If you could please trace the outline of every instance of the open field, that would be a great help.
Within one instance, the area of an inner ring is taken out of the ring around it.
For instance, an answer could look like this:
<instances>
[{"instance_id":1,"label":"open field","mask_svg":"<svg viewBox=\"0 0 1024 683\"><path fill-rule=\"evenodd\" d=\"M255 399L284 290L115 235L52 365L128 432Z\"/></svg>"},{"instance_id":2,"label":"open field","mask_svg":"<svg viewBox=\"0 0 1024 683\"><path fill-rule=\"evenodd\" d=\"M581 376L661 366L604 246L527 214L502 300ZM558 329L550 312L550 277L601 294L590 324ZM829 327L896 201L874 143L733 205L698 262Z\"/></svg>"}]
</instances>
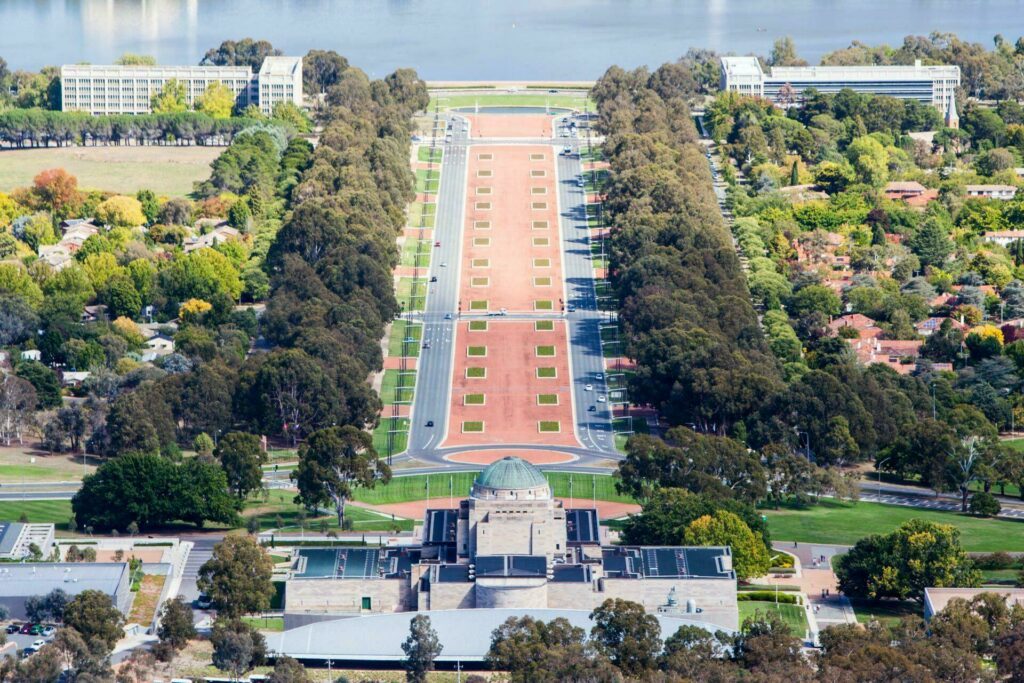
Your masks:
<instances>
[{"instance_id":1,"label":"open field","mask_svg":"<svg viewBox=\"0 0 1024 683\"><path fill-rule=\"evenodd\" d=\"M738 601L740 625L747 617L753 617L757 611L763 612L776 611L781 618L792 630L794 636L803 638L807 630L807 621L804 607L800 605L788 604L778 604L768 601Z\"/></svg>"},{"instance_id":2,"label":"open field","mask_svg":"<svg viewBox=\"0 0 1024 683\"><path fill-rule=\"evenodd\" d=\"M408 357L419 357L420 343L422 332L422 325L418 323L411 323L403 319L394 321L392 325L389 343L388 356L401 357L404 351ZM402 343L406 339L410 339L409 343Z\"/></svg>"},{"instance_id":3,"label":"open field","mask_svg":"<svg viewBox=\"0 0 1024 683\"><path fill-rule=\"evenodd\" d=\"M392 455L403 452L407 448L408 434L410 422L408 418L401 417L395 420L387 413L381 417L380 423L372 432L374 450L382 457L386 457L388 453L388 433L393 430L392 445Z\"/></svg>"},{"instance_id":4,"label":"open field","mask_svg":"<svg viewBox=\"0 0 1024 683\"><path fill-rule=\"evenodd\" d=\"M1001 519L983 519L947 512L865 502L854 504L824 500L818 504L805 510L762 510L769 520L769 528L774 540L852 545L867 535L890 532L904 522L914 518L956 526L961 532L961 542L967 551L992 552L1001 550L1011 552L1024 552L1024 522Z\"/></svg>"},{"instance_id":5,"label":"open field","mask_svg":"<svg viewBox=\"0 0 1024 683\"><path fill-rule=\"evenodd\" d=\"M380 504L399 503L420 500L428 497L428 477L429 481L429 496L434 497L447 495L451 484L455 496L461 498L467 495L477 474L473 471L394 477L389 484L371 489L357 489L354 495L355 500L369 504ZM582 502L592 497L598 500L628 503L634 502L631 497L619 494L615 489L615 478L611 476L551 471L544 473L551 486L555 497L573 497Z\"/></svg>"},{"instance_id":6,"label":"open field","mask_svg":"<svg viewBox=\"0 0 1024 683\"><path fill-rule=\"evenodd\" d=\"M439 101L440 109L447 109L480 106L518 106L541 107L547 106L559 108L584 109L585 95L583 91L575 92L544 93L528 92L510 93L506 92L494 93L482 92L436 95L432 94L429 109L433 110L435 101ZM588 106L592 111L596 108L592 101Z\"/></svg>"},{"instance_id":7,"label":"open field","mask_svg":"<svg viewBox=\"0 0 1024 683\"><path fill-rule=\"evenodd\" d=\"M49 455L44 451L39 451L33 448L11 446L13 447L0 447L0 485L9 485L27 482L62 481L79 481L85 474L94 472L99 462L98 458L88 458L87 465L83 465L82 455L59 454Z\"/></svg>"},{"instance_id":8,"label":"open field","mask_svg":"<svg viewBox=\"0 0 1024 683\"><path fill-rule=\"evenodd\" d=\"M59 529L67 530L68 521L72 514L71 509L71 502L67 500L24 501L18 500L5 500L0 502L0 519L7 520L18 520L22 514L26 515L30 523L55 523Z\"/></svg>"},{"instance_id":9,"label":"open field","mask_svg":"<svg viewBox=\"0 0 1024 683\"><path fill-rule=\"evenodd\" d=\"M301 507L294 502L295 492L277 490L269 492L266 502L260 497L250 501L244 514L246 518L257 517L261 529L270 529L275 528L290 532L304 530L314 532L320 530L322 522L327 522L327 528L337 530L338 526L333 509L322 510L323 514L306 516L305 520L300 520ZM354 506L346 506L346 518L352 521L354 531L391 531L397 528L404 530L412 530L413 520L397 519L393 520L378 513Z\"/></svg>"},{"instance_id":10,"label":"open field","mask_svg":"<svg viewBox=\"0 0 1024 683\"><path fill-rule=\"evenodd\" d=\"M878 621L884 624L893 625L906 616L921 618L923 614L922 604L913 601L885 600L875 601L852 598L851 601L858 623L869 623L873 621Z\"/></svg>"},{"instance_id":11,"label":"open field","mask_svg":"<svg viewBox=\"0 0 1024 683\"><path fill-rule=\"evenodd\" d=\"M44 169L63 168L77 177L80 188L104 190L132 195L140 189L150 189L158 195L183 196L192 192L194 182L205 180L210 175L210 164L224 149L220 147L193 147L125 146L121 147L76 147L56 149L21 150L5 150L0 153L0 191L9 191L14 188L30 185L34 176Z\"/></svg>"}]
</instances>

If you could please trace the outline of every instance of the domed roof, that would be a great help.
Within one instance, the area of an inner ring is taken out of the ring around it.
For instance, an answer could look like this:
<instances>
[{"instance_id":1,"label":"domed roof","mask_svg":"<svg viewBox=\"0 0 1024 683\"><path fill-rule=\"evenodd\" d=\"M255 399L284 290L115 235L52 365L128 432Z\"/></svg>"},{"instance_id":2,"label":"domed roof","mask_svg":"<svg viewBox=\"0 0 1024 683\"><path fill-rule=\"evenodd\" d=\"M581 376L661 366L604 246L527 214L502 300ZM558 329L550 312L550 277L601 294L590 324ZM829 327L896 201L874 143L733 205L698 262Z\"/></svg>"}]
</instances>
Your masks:
<instances>
[{"instance_id":1,"label":"domed roof","mask_svg":"<svg viewBox=\"0 0 1024 683\"><path fill-rule=\"evenodd\" d=\"M491 464L480 473L474 482L474 486L502 490L513 490L532 489L548 486L547 481L539 469L530 463L518 457L508 456Z\"/></svg>"}]
</instances>

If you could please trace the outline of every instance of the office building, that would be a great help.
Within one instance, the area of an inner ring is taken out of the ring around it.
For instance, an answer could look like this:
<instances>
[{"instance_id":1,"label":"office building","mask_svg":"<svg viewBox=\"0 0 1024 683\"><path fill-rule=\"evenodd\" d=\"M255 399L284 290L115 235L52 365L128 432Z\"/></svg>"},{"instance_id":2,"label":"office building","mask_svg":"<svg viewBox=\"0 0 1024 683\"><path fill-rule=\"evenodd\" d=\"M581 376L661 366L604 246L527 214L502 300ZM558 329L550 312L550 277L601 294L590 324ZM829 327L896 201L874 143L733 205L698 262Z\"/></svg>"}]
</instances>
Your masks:
<instances>
[{"instance_id":1,"label":"office building","mask_svg":"<svg viewBox=\"0 0 1024 683\"><path fill-rule=\"evenodd\" d=\"M797 105L803 92L809 88L825 94L835 94L844 89L850 89L856 92L916 101L934 106L948 117L955 109L950 103L960 82L960 67L946 65L926 66L917 61L911 66L836 66L770 67L766 73L755 56L729 56L721 58L721 89L768 99L780 106Z\"/></svg>"},{"instance_id":2,"label":"office building","mask_svg":"<svg viewBox=\"0 0 1024 683\"><path fill-rule=\"evenodd\" d=\"M585 507L568 509L553 498L547 480L535 466L519 458L506 457L490 465L477 476L468 498L451 508L426 510L421 541L411 546L376 548L303 548L298 551L285 594L285 626L300 626L313 621L388 613L463 610L591 610L612 597L640 603L649 613L685 620L708 628L734 630L738 627L737 584L729 547L661 547L613 546L603 542L597 509Z\"/></svg>"},{"instance_id":3,"label":"office building","mask_svg":"<svg viewBox=\"0 0 1024 683\"><path fill-rule=\"evenodd\" d=\"M287 101L302 105L302 57L267 57L256 75L249 66L158 66L136 65L65 65L61 67L62 110L86 112L95 115L127 114L132 115L150 113L152 98L172 79L184 84L187 105L191 108L213 82L219 82L227 86L236 96L236 105L239 109L255 104L268 116L276 103Z\"/></svg>"},{"instance_id":4,"label":"office building","mask_svg":"<svg viewBox=\"0 0 1024 683\"><path fill-rule=\"evenodd\" d=\"M14 561L21 560L30 556L34 546L42 557L48 557L53 549L55 533L55 524L40 523L0 522L0 560Z\"/></svg>"}]
</instances>

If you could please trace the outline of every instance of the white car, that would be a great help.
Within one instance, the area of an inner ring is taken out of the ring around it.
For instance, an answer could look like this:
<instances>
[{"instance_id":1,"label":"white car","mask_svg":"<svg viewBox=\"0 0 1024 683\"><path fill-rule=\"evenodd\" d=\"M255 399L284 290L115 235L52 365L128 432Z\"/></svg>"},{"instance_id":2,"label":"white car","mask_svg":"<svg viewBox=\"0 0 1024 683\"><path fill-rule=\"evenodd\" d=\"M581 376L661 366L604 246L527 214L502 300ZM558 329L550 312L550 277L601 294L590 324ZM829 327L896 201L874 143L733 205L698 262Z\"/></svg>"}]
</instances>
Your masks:
<instances>
[{"instance_id":1,"label":"white car","mask_svg":"<svg viewBox=\"0 0 1024 683\"><path fill-rule=\"evenodd\" d=\"M599 381L601 381L605 378L604 377L603 373L596 373L595 375L595 379Z\"/></svg>"},{"instance_id":2,"label":"white car","mask_svg":"<svg viewBox=\"0 0 1024 683\"><path fill-rule=\"evenodd\" d=\"M606 401L606 397L604 395L600 395L597 397L597 401L600 403L602 403Z\"/></svg>"},{"instance_id":3,"label":"white car","mask_svg":"<svg viewBox=\"0 0 1024 683\"><path fill-rule=\"evenodd\" d=\"M38 639L34 641L33 640L32 647L33 647L38 649L47 643L44 639Z\"/></svg>"},{"instance_id":4,"label":"white car","mask_svg":"<svg viewBox=\"0 0 1024 683\"><path fill-rule=\"evenodd\" d=\"M445 268L448 266L447 262L442 262L440 265L440 267Z\"/></svg>"},{"instance_id":5,"label":"white car","mask_svg":"<svg viewBox=\"0 0 1024 683\"><path fill-rule=\"evenodd\" d=\"M592 391L593 389L593 385L591 384L586 384L585 386L585 390L588 391Z\"/></svg>"}]
</instances>

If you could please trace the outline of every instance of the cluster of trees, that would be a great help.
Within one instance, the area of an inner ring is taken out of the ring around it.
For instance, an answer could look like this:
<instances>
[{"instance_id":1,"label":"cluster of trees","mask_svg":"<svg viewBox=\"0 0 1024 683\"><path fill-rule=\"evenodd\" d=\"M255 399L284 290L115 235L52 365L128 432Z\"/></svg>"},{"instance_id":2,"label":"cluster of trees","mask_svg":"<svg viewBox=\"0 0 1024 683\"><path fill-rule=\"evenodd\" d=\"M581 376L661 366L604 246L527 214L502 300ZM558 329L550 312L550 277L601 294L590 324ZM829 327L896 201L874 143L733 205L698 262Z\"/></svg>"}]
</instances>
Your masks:
<instances>
[{"instance_id":1,"label":"cluster of trees","mask_svg":"<svg viewBox=\"0 0 1024 683\"><path fill-rule=\"evenodd\" d=\"M970 601L955 599L926 625L920 618L906 618L896 624L841 625L828 628L821 633L821 652L803 653L801 641L777 615L758 613L744 621L738 634L712 633L698 626L685 626L671 634L662 634L657 620L637 604L622 600L608 600L590 614L593 626L589 632L560 618L547 622L529 617L511 618L492 633L488 666L506 672L513 683L575 681L756 681L919 681L984 680L990 675L1019 681L1024 650L1024 611L1009 607L1003 595L987 594Z\"/></svg>"},{"instance_id":2,"label":"cluster of trees","mask_svg":"<svg viewBox=\"0 0 1024 683\"><path fill-rule=\"evenodd\" d=\"M627 353L637 361L637 371L629 386L632 400L655 405L673 424L691 424L702 431L725 435L780 385L779 369L764 342L740 266L711 189L707 164L696 143L697 134L682 92L663 67L652 74L641 68L630 73L613 66L597 83L591 93L597 103L600 129L607 135L604 151L611 168L604 203L613 226L610 244L610 277L620 302L620 322L628 340Z\"/></svg>"}]
</instances>

